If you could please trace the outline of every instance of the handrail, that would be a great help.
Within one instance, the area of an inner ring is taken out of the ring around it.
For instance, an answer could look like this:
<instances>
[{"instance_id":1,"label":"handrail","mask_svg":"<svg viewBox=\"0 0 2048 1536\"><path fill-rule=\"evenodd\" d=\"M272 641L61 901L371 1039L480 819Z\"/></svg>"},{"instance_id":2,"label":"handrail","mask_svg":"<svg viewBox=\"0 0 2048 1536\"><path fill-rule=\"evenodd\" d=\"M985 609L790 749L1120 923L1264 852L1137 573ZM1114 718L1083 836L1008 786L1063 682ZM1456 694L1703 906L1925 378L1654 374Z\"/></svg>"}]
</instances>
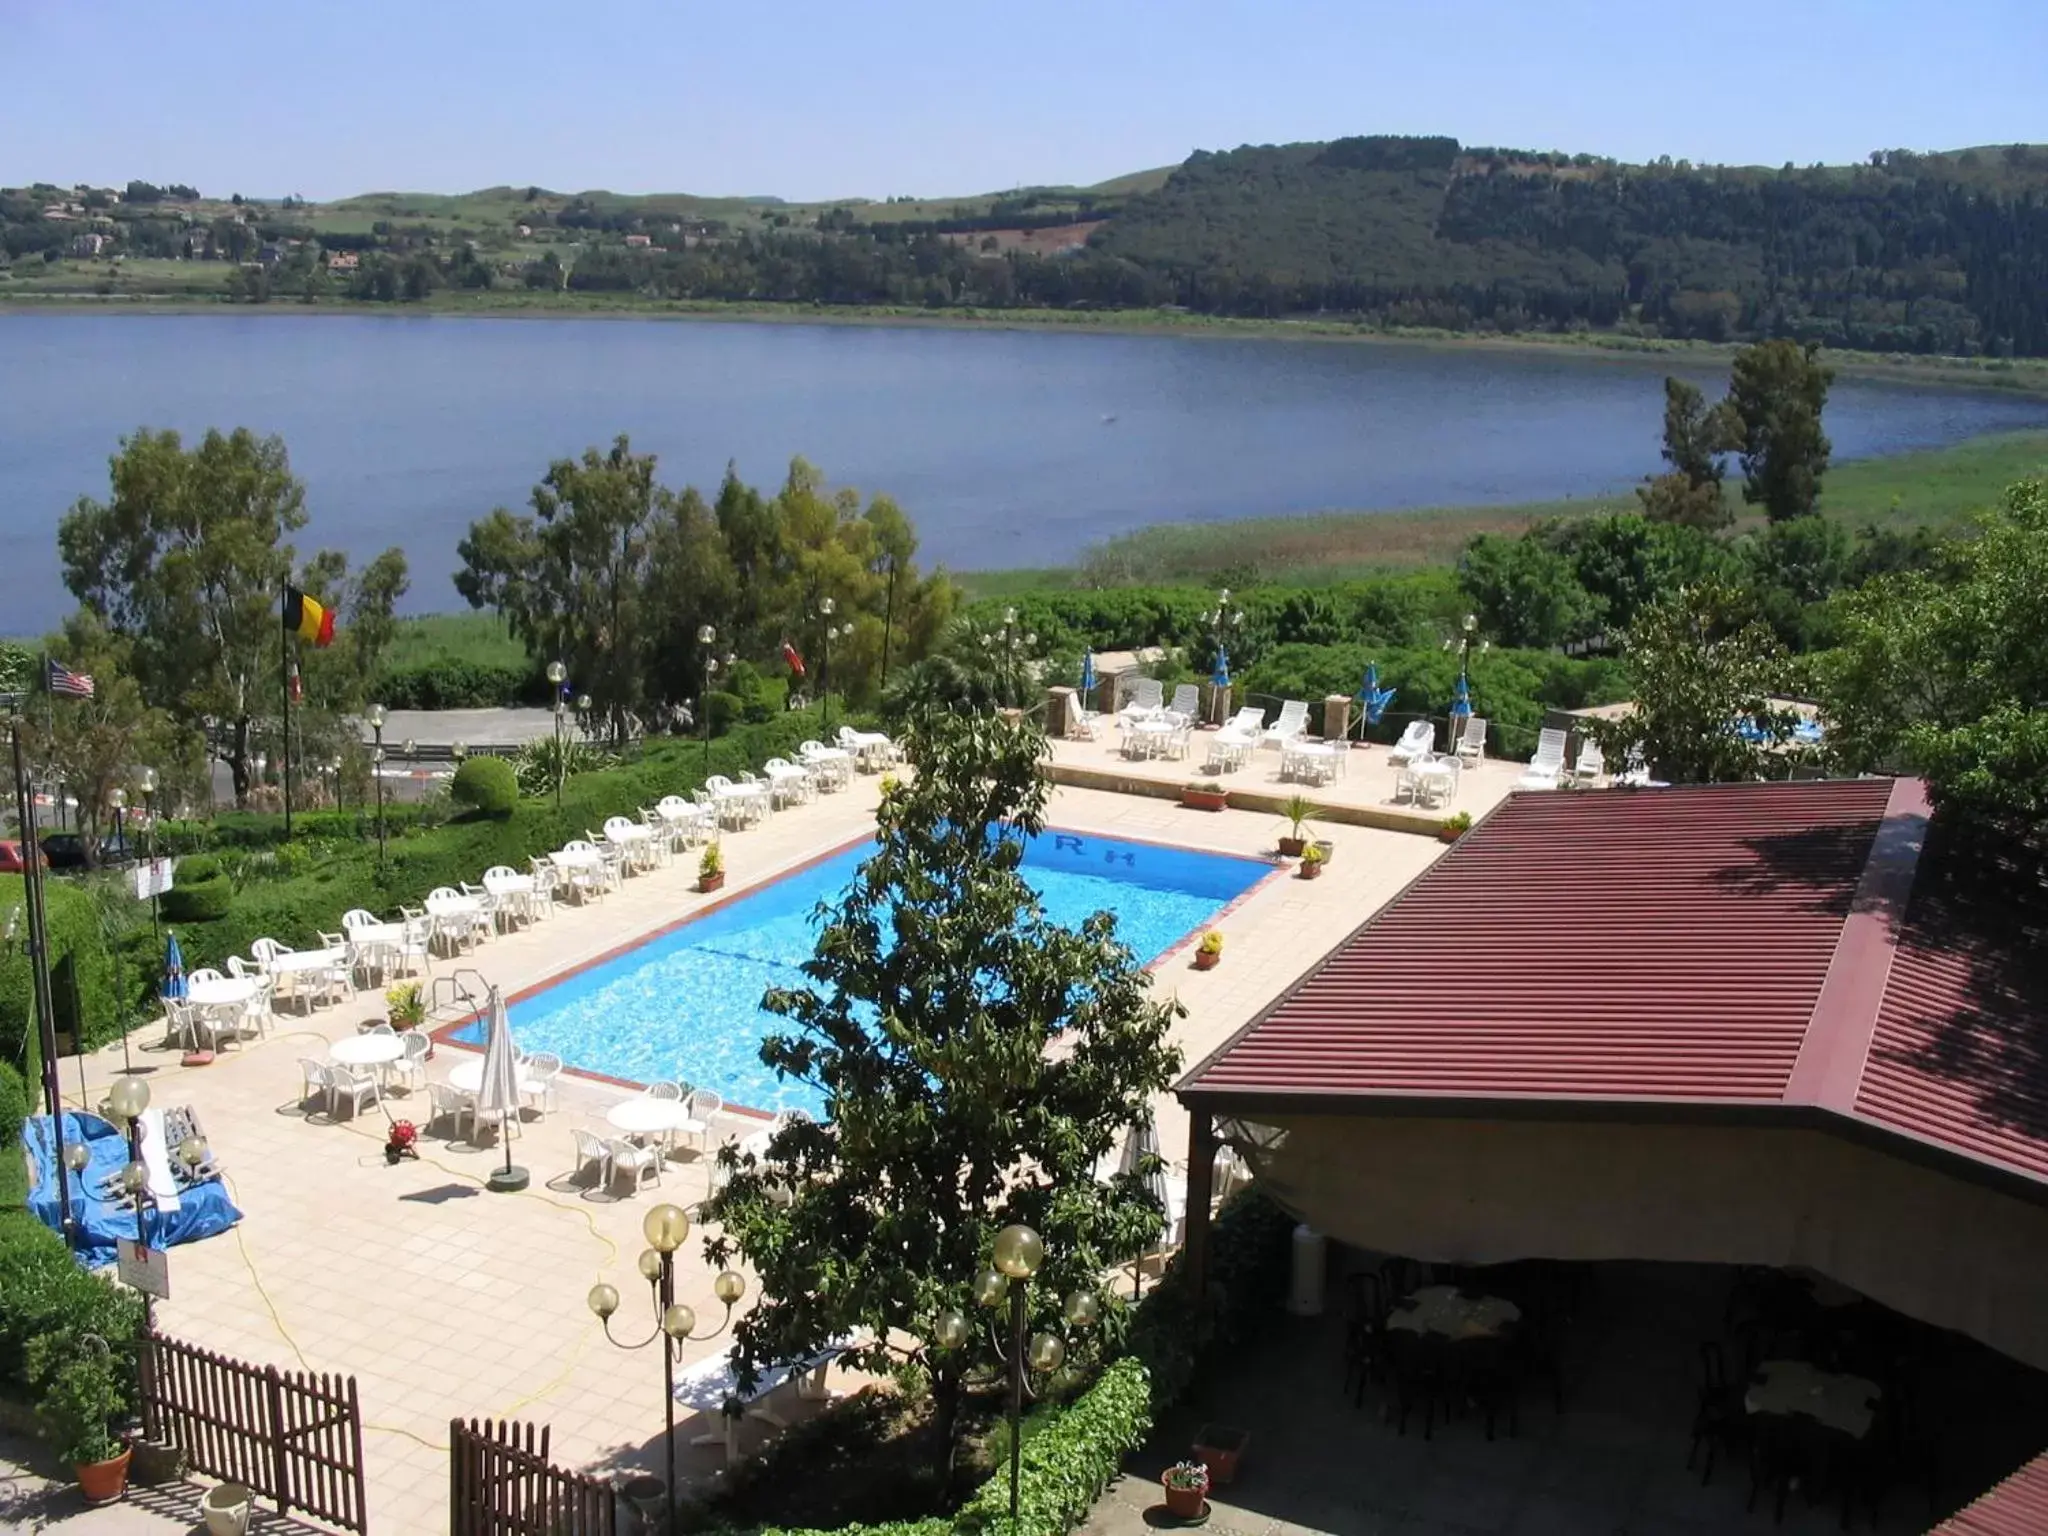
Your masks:
<instances>
[{"instance_id":1,"label":"handrail","mask_svg":"<svg viewBox=\"0 0 2048 1536\"><path fill-rule=\"evenodd\" d=\"M428 1010L431 1014L446 1006L455 1012L482 1013L492 989L488 979L473 967L461 967L450 973L434 977L430 989ZM465 976L473 978L482 990L482 997L473 994L463 980ZM443 1003L443 985L449 989L450 1001Z\"/></svg>"}]
</instances>

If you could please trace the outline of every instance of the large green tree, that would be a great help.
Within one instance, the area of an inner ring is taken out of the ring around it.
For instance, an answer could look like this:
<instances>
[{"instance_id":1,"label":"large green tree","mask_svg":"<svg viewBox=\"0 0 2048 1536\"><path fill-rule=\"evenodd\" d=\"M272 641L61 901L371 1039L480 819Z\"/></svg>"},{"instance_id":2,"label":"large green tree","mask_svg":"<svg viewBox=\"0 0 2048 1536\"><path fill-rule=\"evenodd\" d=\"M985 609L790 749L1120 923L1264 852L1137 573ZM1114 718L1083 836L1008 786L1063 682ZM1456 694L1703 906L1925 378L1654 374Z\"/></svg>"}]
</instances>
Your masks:
<instances>
[{"instance_id":1,"label":"large green tree","mask_svg":"<svg viewBox=\"0 0 2048 1536\"><path fill-rule=\"evenodd\" d=\"M1764 778L1773 764L1772 749L1788 739L1796 719L1777 700L1789 687L1789 661L1770 627L1753 618L1745 593L1719 582L1707 582L1670 593L1643 610L1627 633L1623 651L1635 710L1618 720L1590 720L1586 726L1616 764L1637 750L1656 777L1674 783L1707 783Z\"/></svg>"},{"instance_id":2,"label":"large green tree","mask_svg":"<svg viewBox=\"0 0 2048 1536\"><path fill-rule=\"evenodd\" d=\"M642 703L647 632L647 564L657 525L672 515L673 494L655 482L656 456L635 453L622 433L607 451L588 447L579 459L557 459L531 493L531 516L499 508L473 526L457 548L464 564L454 579L459 592L475 607L489 606L503 614L534 656L564 661L575 688L588 695L615 739L625 736Z\"/></svg>"},{"instance_id":3,"label":"large green tree","mask_svg":"<svg viewBox=\"0 0 2048 1536\"><path fill-rule=\"evenodd\" d=\"M1139 1249L1162 1216L1136 1177L1098 1183L1095 1166L1178 1068L1167 1033L1178 1006L1154 999L1143 965L1117 937L1114 916L1099 912L1076 930L1051 922L1019 869L1024 837L1044 827L1043 735L994 717L929 710L908 733L915 775L883 799L874 851L826 918L804 987L770 992L766 1005L791 1026L763 1043L763 1061L821 1093L829 1118L779 1130L762 1158L723 1154L732 1175L709 1210L722 1229L706 1243L714 1264L743 1257L760 1278L762 1300L736 1324L737 1361L743 1376L853 1333L853 1364L881 1372L900 1365L906 1339L934 1340L942 1312L975 1313L970 1282L989 1262L994 1233L1010 1222L1027 1222L1045 1238L1046 1257L1033 1291L1033 1326L1058 1330L1062 1297L1097 1285L1104 1269ZM960 1348L932 1350L926 1363L947 1456L963 1391L996 1363L978 1323ZM1114 1337L1124 1319L1112 1303L1102 1325Z\"/></svg>"},{"instance_id":4,"label":"large green tree","mask_svg":"<svg viewBox=\"0 0 2048 1536\"><path fill-rule=\"evenodd\" d=\"M1744 471L1744 500L1762 506L1773 523L1815 513L1821 484L1832 447L1822 428L1822 417L1833 372L1818 361L1818 347L1781 339L1746 346L1736 354L1725 409L1733 416L1733 445L1739 450Z\"/></svg>"},{"instance_id":5,"label":"large green tree","mask_svg":"<svg viewBox=\"0 0 2048 1536\"><path fill-rule=\"evenodd\" d=\"M1974 535L1944 542L1933 569L1883 576L1835 600L1839 645L1816 663L1826 709L1831 748L1848 768L1906 770L1924 775L1943 814L2039 844L2048 818L2048 482L2033 479L2011 487L2002 508L1981 518Z\"/></svg>"},{"instance_id":6,"label":"large green tree","mask_svg":"<svg viewBox=\"0 0 2048 1536\"><path fill-rule=\"evenodd\" d=\"M1485 634L1498 643L1514 647L1549 647L1585 634L1597 623L1596 606L1577 579L1572 562L1541 538L1486 534L1473 539L1458 560L1458 580L1473 602Z\"/></svg>"},{"instance_id":7,"label":"large green tree","mask_svg":"<svg viewBox=\"0 0 2048 1536\"><path fill-rule=\"evenodd\" d=\"M375 668L375 647L390 635L390 605L404 589L404 556L395 548L380 556L352 588L343 556L325 551L301 568L289 538L306 524L305 496L280 437L259 438L247 430L212 431L188 450L176 432L143 430L124 440L111 462L111 496L105 503L82 497L60 523L59 542L67 586L78 600L131 645L130 660L144 699L204 738L211 754L229 768L238 802L248 795L260 739L282 715L280 665L282 588L293 581L338 610L345 633L360 620L369 639L348 642L356 681L331 703L346 708ZM316 709L330 703L315 692L307 696Z\"/></svg>"},{"instance_id":8,"label":"large green tree","mask_svg":"<svg viewBox=\"0 0 2048 1536\"><path fill-rule=\"evenodd\" d=\"M1712 531L1734 520L1723 494L1721 455L1732 447L1733 415L1726 401L1710 408L1697 386L1675 377L1665 378L1665 402L1662 455L1671 469L1637 489L1647 517L1655 521Z\"/></svg>"}]
</instances>

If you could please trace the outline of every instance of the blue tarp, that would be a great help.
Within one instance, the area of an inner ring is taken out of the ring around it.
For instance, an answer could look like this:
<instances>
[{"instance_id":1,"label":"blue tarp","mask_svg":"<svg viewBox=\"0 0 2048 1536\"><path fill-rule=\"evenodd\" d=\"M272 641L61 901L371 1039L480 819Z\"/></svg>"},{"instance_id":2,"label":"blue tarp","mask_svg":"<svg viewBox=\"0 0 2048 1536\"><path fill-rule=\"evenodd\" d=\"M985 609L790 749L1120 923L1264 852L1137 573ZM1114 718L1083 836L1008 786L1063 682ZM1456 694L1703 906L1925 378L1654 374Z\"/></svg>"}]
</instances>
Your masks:
<instances>
[{"instance_id":1,"label":"blue tarp","mask_svg":"<svg viewBox=\"0 0 2048 1536\"><path fill-rule=\"evenodd\" d=\"M128 1143L120 1130L99 1116L68 1111L64 1115L64 1142L82 1141L90 1150L91 1160L81 1173L67 1173L74 1214L79 1220L78 1259L89 1268L114 1262L117 1239L137 1236L137 1219L134 1211L120 1212L93 1193L121 1171L129 1159ZM163 1248L212 1236L242 1219L218 1179L179 1190L178 1210L152 1210L147 1217L150 1247ZM53 1231L62 1231L52 1128L47 1115L30 1119L24 1137L33 1161L33 1184L29 1209Z\"/></svg>"}]
</instances>

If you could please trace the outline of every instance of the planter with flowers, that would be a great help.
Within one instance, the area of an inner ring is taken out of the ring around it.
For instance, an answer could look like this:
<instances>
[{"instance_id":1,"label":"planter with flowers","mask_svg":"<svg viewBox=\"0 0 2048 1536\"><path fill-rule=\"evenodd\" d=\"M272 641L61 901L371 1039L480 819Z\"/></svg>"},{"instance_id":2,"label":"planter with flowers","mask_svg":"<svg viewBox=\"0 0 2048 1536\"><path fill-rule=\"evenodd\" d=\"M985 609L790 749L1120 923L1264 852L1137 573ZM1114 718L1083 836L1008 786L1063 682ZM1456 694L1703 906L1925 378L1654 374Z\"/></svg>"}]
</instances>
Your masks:
<instances>
[{"instance_id":1,"label":"planter with flowers","mask_svg":"<svg viewBox=\"0 0 2048 1536\"><path fill-rule=\"evenodd\" d=\"M1290 825L1290 833L1278 839L1278 851L1282 857L1301 857L1308 844L1306 832L1311 823L1316 804L1297 792L1280 806L1280 814Z\"/></svg>"},{"instance_id":2,"label":"planter with flowers","mask_svg":"<svg viewBox=\"0 0 2048 1536\"><path fill-rule=\"evenodd\" d=\"M1307 880L1319 878L1326 862L1326 857L1316 845L1309 845L1302 853L1298 877Z\"/></svg>"},{"instance_id":3,"label":"planter with flowers","mask_svg":"<svg viewBox=\"0 0 2048 1536\"><path fill-rule=\"evenodd\" d=\"M706 846L700 858L698 888L699 892L710 893L721 889L725 881L725 873L720 845L714 841Z\"/></svg>"},{"instance_id":4,"label":"planter with flowers","mask_svg":"<svg viewBox=\"0 0 2048 1536\"><path fill-rule=\"evenodd\" d=\"M1162 1475L1161 1481L1168 1515L1179 1520L1188 1521L1200 1519L1206 1507L1206 1496L1210 1486L1210 1472L1200 1461L1183 1461L1168 1468Z\"/></svg>"},{"instance_id":5,"label":"planter with flowers","mask_svg":"<svg viewBox=\"0 0 2048 1536\"><path fill-rule=\"evenodd\" d=\"M1194 968L1199 971L1213 970L1220 962L1224 941L1220 931L1210 930L1200 940L1194 956Z\"/></svg>"},{"instance_id":6,"label":"planter with flowers","mask_svg":"<svg viewBox=\"0 0 2048 1536\"><path fill-rule=\"evenodd\" d=\"M1472 818L1469 812L1460 811L1441 822L1438 831L1440 839L1447 843L1453 843L1463 836L1472 826Z\"/></svg>"},{"instance_id":7,"label":"planter with flowers","mask_svg":"<svg viewBox=\"0 0 2048 1536\"><path fill-rule=\"evenodd\" d=\"M418 1157L417 1147L418 1129L410 1120L395 1120L390 1124L384 1149L387 1163L394 1166L403 1159L414 1159Z\"/></svg>"},{"instance_id":8,"label":"planter with flowers","mask_svg":"<svg viewBox=\"0 0 2048 1536\"><path fill-rule=\"evenodd\" d=\"M1198 780L1182 785L1180 799L1183 807L1215 812L1223 811L1228 806L1228 791L1220 786Z\"/></svg>"}]
</instances>

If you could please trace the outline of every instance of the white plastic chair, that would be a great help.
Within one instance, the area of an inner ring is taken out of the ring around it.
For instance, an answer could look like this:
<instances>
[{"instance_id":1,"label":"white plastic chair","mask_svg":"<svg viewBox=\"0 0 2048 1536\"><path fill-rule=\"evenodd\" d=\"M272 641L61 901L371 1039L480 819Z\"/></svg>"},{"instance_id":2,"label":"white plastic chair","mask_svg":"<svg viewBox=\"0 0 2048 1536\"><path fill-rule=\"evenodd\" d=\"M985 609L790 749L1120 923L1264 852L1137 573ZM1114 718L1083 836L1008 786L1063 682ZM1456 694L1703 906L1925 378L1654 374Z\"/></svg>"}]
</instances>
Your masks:
<instances>
[{"instance_id":1,"label":"white plastic chair","mask_svg":"<svg viewBox=\"0 0 2048 1536\"><path fill-rule=\"evenodd\" d=\"M1579 755L1574 766L1574 778L1585 781L1595 781L1605 772L1604 755L1599 745L1589 738L1582 739Z\"/></svg>"},{"instance_id":2,"label":"white plastic chair","mask_svg":"<svg viewBox=\"0 0 2048 1536\"><path fill-rule=\"evenodd\" d=\"M328 1069L324 1063L310 1058L299 1058L302 1072L302 1086L301 1103L307 1103L316 1098L331 1099L329 1093Z\"/></svg>"},{"instance_id":3,"label":"white plastic chair","mask_svg":"<svg viewBox=\"0 0 2048 1536\"><path fill-rule=\"evenodd\" d=\"M536 1052L521 1064L521 1075L531 1082L531 1090L522 1095L532 1101L536 1110L544 1113L555 1109L555 1084L563 1068L562 1058L551 1052Z\"/></svg>"},{"instance_id":4,"label":"white plastic chair","mask_svg":"<svg viewBox=\"0 0 2048 1536\"><path fill-rule=\"evenodd\" d=\"M1192 723L1200 712L1200 700L1199 687L1194 684L1179 684L1175 688L1171 701L1166 710L1184 721Z\"/></svg>"},{"instance_id":5,"label":"white plastic chair","mask_svg":"<svg viewBox=\"0 0 2048 1536\"><path fill-rule=\"evenodd\" d=\"M1434 747L1435 731L1432 722L1419 718L1409 724L1398 741L1388 751L1389 764L1400 765L1431 754Z\"/></svg>"},{"instance_id":6,"label":"white plastic chair","mask_svg":"<svg viewBox=\"0 0 2048 1536\"><path fill-rule=\"evenodd\" d=\"M708 1152L712 1117L723 1111L723 1101L720 1095L708 1089L697 1089L688 1095L685 1120L677 1127L679 1133L697 1138L700 1145Z\"/></svg>"},{"instance_id":7,"label":"white plastic chair","mask_svg":"<svg viewBox=\"0 0 2048 1536\"><path fill-rule=\"evenodd\" d=\"M1308 722L1308 705L1306 701L1288 700L1283 702L1281 711L1275 722L1261 734L1261 744L1283 748L1306 733Z\"/></svg>"},{"instance_id":8,"label":"white plastic chair","mask_svg":"<svg viewBox=\"0 0 2048 1536\"><path fill-rule=\"evenodd\" d=\"M475 1095L457 1089L447 1083L429 1083L430 1123L438 1122L445 1117L452 1120L458 1137L462 1132L464 1121L469 1121L472 1134L474 1130L476 1103Z\"/></svg>"},{"instance_id":9,"label":"white plastic chair","mask_svg":"<svg viewBox=\"0 0 2048 1536\"><path fill-rule=\"evenodd\" d=\"M670 1101L681 1101L684 1095L678 1084L668 1081L657 1081L647 1085L643 1090L643 1097L651 1099Z\"/></svg>"},{"instance_id":10,"label":"white plastic chair","mask_svg":"<svg viewBox=\"0 0 2048 1536\"><path fill-rule=\"evenodd\" d=\"M580 1128L572 1131L577 1161L572 1177L580 1177L587 1169L596 1168L601 1186L610 1183L612 1154L607 1140Z\"/></svg>"},{"instance_id":11,"label":"white plastic chair","mask_svg":"<svg viewBox=\"0 0 2048 1536\"><path fill-rule=\"evenodd\" d=\"M387 1087L403 1085L409 1094L416 1084L424 1084L426 1080L426 1059L432 1042L423 1032L410 1028L400 1037L404 1054L397 1060L385 1065Z\"/></svg>"},{"instance_id":12,"label":"white plastic chair","mask_svg":"<svg viewBox=\"0 0 2048 1536\"><path fill-rule=\"evenodd\" d=\"M372 1103L382 1104L382 1087L379 1075L372 1070L354 1068L343 1065L335 1065L327 1068L330 1116L344 1096L351 1103L351 1116L359 1112L366 1095Z\"/></svg>"},{"instance_id":13,"label":"white plastic chair","mask_svg":"<svg viewBox=\"0 0 2048 1536\"><path fill-rule=\"evenodd\" d=\"M1518 787L1528 789L1554 789L1564 768L1567 732L1555 729L1542 729L1539 734L1538 748L1518 783Z\"/></svg>"},{"instance_id":14,"label":"white plastic chair","mask_svg":"<svg viewBox=\"0 0 2048 1536\"><path fill-rule=\"evenodd\" d=\"M1487 728L1486 717L1471 716L1466 718L1463 730L1459 735L1454 751L1456 757L1476 763L1483 759Z\"/></svg>"},{"instance_id":15,"label":"white plastic chair","mask_svg":"<svg viewBox=\"0 0 2048 1536\"><path fill-rule=\"evenodd\" d=\"M650 1177L658 1187L661 1180L662 1149L657 1146L640 1147L623 1140L613 1139L606 1142L613 1181L622 1171L632 1176L635 1190Z\"/></svg>"}]
</instances>

